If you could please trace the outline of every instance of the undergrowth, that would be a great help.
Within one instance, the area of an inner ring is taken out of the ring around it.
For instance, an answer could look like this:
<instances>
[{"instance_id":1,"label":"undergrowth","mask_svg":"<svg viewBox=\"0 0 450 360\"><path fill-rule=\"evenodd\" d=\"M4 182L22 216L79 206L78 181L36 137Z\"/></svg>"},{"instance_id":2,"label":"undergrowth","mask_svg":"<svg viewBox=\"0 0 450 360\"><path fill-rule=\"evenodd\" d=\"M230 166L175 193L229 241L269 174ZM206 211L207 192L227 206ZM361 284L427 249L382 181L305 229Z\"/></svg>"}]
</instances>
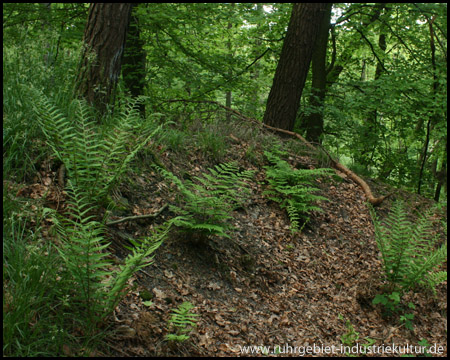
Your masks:
<instances>
[{"instance_id":1,"label":"undergrowth","mask_svg":"<svg viewBox=\"0 0 450 360\"><path fill-rule=\"evenodd\" d=\"M264 153L270 165L264 167L266 171L266 177L269 184L269 189L265 191L265 195L271 200L280 204L280 207L286 209L288 215L291 223L290 228L293 233L300 231L300 223L306 224L309 219L308 214L313 211L323 211L320 207L314 204L318 201L328 200L327 198L315 194L319 189L315 187L313 183L316 178L326 176L333 174L332 170L328 169L314 169L310 170L302 169L294 169L285 161L281 159L279 150L270 151L265 151Z\"/></svg>"},{"instance_id":2,"label":"undergrowth","mask_svg":"<svg viewBox=\"0 0 450 360\"><path fill-rule=\"evenodd\" d=\"M432 217L434 209L431 209L419 217L415 224L407 219L407 213L402 202L394 202L389 216L384 219L384 224L380 223L373 209L371 211L374 224L376 241L382 257L384 269L384 275L389 285L390 290L404 292L420 285L432 288L447 279L447 272L435 270L447 259L447 241L439 245L439 235L433 231L433 222Z\"/></svg>"},{"instance_id":3,"label":"undergrowth","mask_svg":"<svg viewBox=\"0 0 450 360\"><path fill-rule=\"evenodd\" d=\"M71 286L73 302L78 305L78 309L87 315L90 323L95 323L109 314L124 295L123 291L127 285L126 283L133 273L145 266L151 264L151 255L161 244L168 232L170 225L166 224L155 230L146 238L139 240L131 240L133 247L128 247L131 252L125 260L124 265L120 265L118 269L110 270L113 266L108 249L109 244L105 239L105 232L103 224L95 220L94 208L88 204L87 196L69 182L67 188L70 197L68 201L68 212L62 216L49 209L45 212L50 213L58 234L58 239L61 244L57 249L64 262L72 280Z\"/></svg>"},{"instance_id":4,"label":"undergrowth","mask_svg":"<svg viewBox=\"0 0 450 360\"><path fill-rule=\"evenodd\" d=\"M239 207L243 206L249 194L247 180L251 180L253 173L249 170L240 171L236 163L224 163L209 169L210 174L205 173L200 177L196 177L182 181L172 173L158 166L154 165L155 169L161 173L165 178L173 183L177 187L179 194L176 199L176 205L171 205L170 209L178 216L170 221L176 226L187 232L194 233L202 237L206 237L210 235L216 235L222 237L231 237L227 232L231 227L228 220L231 220L231 211Z\"/></svg>"},{"instance_id":5,"label":"undergrowth","mask_svg":"<svg viewBox=\"0 0 450 360\"><path fill-rule=\"evenodd\" d=\"M194 309L194 305L189 302L184 302L178 306L178 308L172 310L171 318L168 321L169 326L172 327L172 332L166 335L166 340L171 341L182 342L188 340L190 337L190 332L196 327L198 314L192 313L191 310Z\"/></svg>"},{"instance_id":6,"label":"undergrowth","mask_svg":"<svg viewBox=\"0 0 450 360\"><path fill-rule=\"evenodd\" d=\"M101 129L95 117L92 109L85 101L76 99L71 102L67 114L63 111L44 95L36 91L31 92L35 98L35 108L40 126L53 153L65 167L68 177L74 185L84 191L91 204L112 204L109 194L127 170L127 166L134 158L140 149L152 139L161 127L149 126L140 118L136 100L131 102L120 111L108 124L108 129ZM129 146L130 138L135 138L134 144Z\"/></svg>"},{"instance_id":7,"label":"undergrowth","mask_svg":"<svg viewBox=\"0 0 450 360\"><path fill-rule=\"evenodd\" d=\"M435 286L447 280L447 272L438 270L439 266L447 260L447 242L440 244L439 234L433 232L433 217L435 209L431 209L420 216L414 224L407 217L407 212L402 202L398 201L393 204L390 214L384 220L384 225L379 221L372 207L371 212L374 225L376 241L381 254L384 270L384 279L387 283L384 293L377 294L371 303L375 305L379 304L383 305L383 315L388 317L400 313L399 322L409 330L413 330L413 323L415 306L411 301L406 305L402 303L403 295L409 290L415 290L421 287L429 288L436 294ZM447 223L443 223L445 232Z\"/></svg>"}]
</instances>

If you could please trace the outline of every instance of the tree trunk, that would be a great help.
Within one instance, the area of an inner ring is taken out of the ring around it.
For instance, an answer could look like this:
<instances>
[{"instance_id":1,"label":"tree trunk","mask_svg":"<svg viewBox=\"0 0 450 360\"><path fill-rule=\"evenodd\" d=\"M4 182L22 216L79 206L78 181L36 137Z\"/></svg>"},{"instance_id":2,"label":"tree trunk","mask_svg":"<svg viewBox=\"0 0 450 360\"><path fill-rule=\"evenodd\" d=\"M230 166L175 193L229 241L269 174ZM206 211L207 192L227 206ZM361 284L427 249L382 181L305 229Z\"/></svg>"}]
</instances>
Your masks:
<instances>
[{"instance_id":1,"label":"tree trunk","mask_svg":"<svg viewBox=\"0 0 450 360\"><path fill-rule=\"evenodd\" d=\"M227 27L228 30L230 31L228 35L229 36L227 44L228 52L228 54L230 58L230 63L234 55L233 52L231 34L231 30L233 25L231 21L229 21ZM230 108L231 108L232 102L232 94L231 90L227 90L226 93L226 106ZM226 119L227 123L230 123L231 119L231 113L227 111L226 114ZM228 74L229 79L233 78L232 77L232 73L231 66L228 72ZM231 9L234 10L235 3L231 3Z\"/></svg>"},{"instance_id":2,"label":"tree trunk","mask_svg":"<svg viewBox=\"0 0 450 360\"><path fill-rule=\"evenodd\" d=\"M313 51L319 31L320 26L327 7L327 3L294 3L290 20L272 86L267 102L266 110L264 116L264 123L268 125L288 130L293 130L303 88L306 80Z\"/></svg>"},{"instance_id":3,"label":"tree trunk","mask_svg":"<svg viewBox=\"0 0 450 360\"><path fill-rule=\"evenodd\" d=\"M361 138L362 145L360 151L355 156L356 162L367 168L374 164L373 158L381 138L378 123L378 110L375 108L369 112L364 120L364 129ZM375 72L374 80L378 80L384 72L384 61L385 53L387 48L386 39L384 32L383 23L380 26L380 31L378 43L380 53Z\"/></svg>"},{"instance_id":4,"label":"tree trunk","mask_svg":"<svg viewBox=\"0 0 450 360\"><path fill-rule=\"evenodd\" d=\"M144 43L140 36L140 30L137 15L131 16L127 37L127 41L123 57L122 72L125 86L131 94L131 96L136 97L144 94L146 70L146 54L143 48ZM141 103L139 106L140 113L145 116L145 105Z\"/></svg>"},{"instance_id":5,"label":"tree trunk","mask_svg":"<svg viewBox=\"0 0 450 360\"><path fill-rule=\"evenodd\" d=\"M306 130L306 139L311 142L316 143L320 143L321 136L323 132L324 121L323 118L323 105L325 97L327 81L326 62L327 47L328 41L328 36L330 24L332 3L328 3L325 13L322 20L319 33L312 57L312 90L309 103L313 108L312 112L307 116L304 123Z\"/></svg>"},{"instance_id":6,"label":"tree trunk","mask_svg":"<svg viewBox=\"0 0 450 360\"><path fill-rule=\"evenodd\" d=\"M89 9L88 20L85 29L83 40L84 48L76 86L77 95L85 98L88 102L92 104L102 113L104 113L107 105L113 102L117 83L119 78L121 67L121 63L125 45L126 35L131 13L132 3L92 3Z\"/></svg>"}]
</instances>

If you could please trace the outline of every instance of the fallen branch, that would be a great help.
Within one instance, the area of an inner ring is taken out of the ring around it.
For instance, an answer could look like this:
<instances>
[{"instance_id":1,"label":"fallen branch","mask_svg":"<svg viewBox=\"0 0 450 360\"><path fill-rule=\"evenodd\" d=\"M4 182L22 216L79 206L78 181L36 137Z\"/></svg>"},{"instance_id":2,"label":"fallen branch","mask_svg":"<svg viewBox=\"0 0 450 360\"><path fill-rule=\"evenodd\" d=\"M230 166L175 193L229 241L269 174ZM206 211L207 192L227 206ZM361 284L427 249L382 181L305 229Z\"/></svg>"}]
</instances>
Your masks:
<instances>
[{"instance_id":1,"label":"fallen branch","mask_svg":"<svg viewBox=\"0 0 450 360\"><path fill-rule=\"evenodd\" d=\"M241 119L255 123L270 130L296 137L306 145L310 149L316 152L319 150L299 134L286 130L270 126L252 118L248 117L229 107L223 105L215 101L190 100L186 99L174 99L167 102L183 102L206 103L214 104L215 105L226 110ZM379 197L374 197L368 184L361 178L346 167L331 157L331 156L321 145L320 147L329 158L334 168L344 173L362 188L369 202L374 206L378 206L387 198L392 195L392 193Z\"/></svg>"},{"instance_id":2,"label":"fallen branch","mask_svg":"<svg viewBox=\"0 0 450 360\"><path fill-rule=\"evenodd\" d=\"M116 224L127 221L131 221L138 220L142 219L155 218L161 214L168 206L168 204L167 204L162 207L156 212L154 214L150 214L133 216L126 217L121 219L105 223L108 226Z\"/></svg>"}]
</instances>

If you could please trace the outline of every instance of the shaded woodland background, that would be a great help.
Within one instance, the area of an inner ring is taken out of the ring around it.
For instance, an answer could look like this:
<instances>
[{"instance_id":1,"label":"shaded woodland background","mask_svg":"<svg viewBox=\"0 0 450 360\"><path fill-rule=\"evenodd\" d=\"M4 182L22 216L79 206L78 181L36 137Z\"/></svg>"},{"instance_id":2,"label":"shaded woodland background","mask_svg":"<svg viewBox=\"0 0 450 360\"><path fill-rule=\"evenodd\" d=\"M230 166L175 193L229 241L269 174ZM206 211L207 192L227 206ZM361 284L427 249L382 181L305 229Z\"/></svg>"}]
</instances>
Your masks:
<instances>
[{"instance_id":1,"label":"shaded woodland background","mask_svg":"<svg viewBox=\"0 0 450 360\"><path fill-rule=\"evenodd\" d=\"M95 47L91 42L102 44L106 52L99 55L98 62L112 67L103 69L113 75L111 85L103 84L94 67L90 67L91 74L86 76L87 66L81 66L75 75L72 70L62 72L65 78L76 75L78 92L94 102L93 87L102 85L106 89L96 95L103 106L117 99L114 92L116 86L133 96L147 95L147 114L163 112L169 117L170 112L178 113L183 110L183 117L188 118L194 104L187 102L167 102L173 99L218 101L250 117L262 119L269 125L300 132L309 140L323 145L358 173L379 178L390 183L439 199L446 175L446 98L447 71L446 26L446 4L336 4L324 7L319 13L307 13L303 26L317 25L314 34L307 34L314 49L310 70L303 90L302 81L294 81L300 91L289 91L266 105L284 40L289 41L288 22L301 16L300 11L291 13L292 4L144 4L139 6L123 5L117 8L98 5L87 19L88 4L6 4L4 8L4 46L12 51L25 39L37 40L46 51L43 55L46 79L41 79L48 92L57 90L55 86L47 86L59 80L57 72L71 62L79 63L79 51L83 34L85 43ZM108 53L107 35L93 39L90 27L101 16L111 16L117 24L109 21L106 30L115 35L122 33L122 37L111 37L117 44L117 53ZM306 56L296 68L309 69L309 60ZM280 69L295 74L289 64L280 64ZM302 94L301 99L287 99L291 93ZM23 66L25 59L14 61L15 66ZM270 112L283 115L270 120ZM29 47L25 52L28 58L33 50ZM120 77L122 67L123 82L117 83ZM299 29L296 35L305 33L305 29Z\"/></svg>"},{"instance_id":2,"label":"shaded woodland background","mask_svg":"<svg viewBox=\"0 0 450 360\"><path fill-rule=\"evenodd\" d=\"M314 343L364 345L389 343L446 344L447 65L447 5L443 3L304 3L300 4L198 3L3 3L3 354L11 356L81 356L238 355L242 344ZM386 250L382 239L395 244Z\"/></svg>"}]
</instances>

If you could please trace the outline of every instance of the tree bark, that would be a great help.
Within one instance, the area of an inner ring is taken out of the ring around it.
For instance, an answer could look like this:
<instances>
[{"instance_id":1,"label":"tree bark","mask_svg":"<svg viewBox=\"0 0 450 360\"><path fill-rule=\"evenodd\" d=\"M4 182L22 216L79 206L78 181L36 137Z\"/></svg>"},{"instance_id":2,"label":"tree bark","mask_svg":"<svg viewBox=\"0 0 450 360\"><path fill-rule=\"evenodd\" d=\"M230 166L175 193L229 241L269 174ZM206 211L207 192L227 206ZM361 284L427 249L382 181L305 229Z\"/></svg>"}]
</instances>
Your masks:
<instances>
[{"instance_id":1,"label":"tree bark","mask_svg":"<svg viewBox=\"0 0 450 360\"><path fill-rule=\"evenodd\" d=\"M306 138L307 140L314 143L321 143L320 139L323 132L324 123L323 116L323 105L325 97L327 81L326 62L327 47L330 24L332 3L328 3L327 7L321 23L320 29L316 44L313 52L311 65L312 69L312 89L309 103L313 108L312 112L305 118Z\"/></svg>"},{"instance_id":2,"label":"tree bark","mask_svg":"<svg viewBox=\"0 0 450 360\"><path fill-rule=\"evenodd\" d=\"M327 3L294 3L292 12L286 36L284 40L281 55L277 67L271 90L268 99L263 121L267 125L289 130L293 130L302 92L308 72L315 43L318 35L321 22L327 7Z\"/></svg>"},{"instance_id":3,"label":"tree bark","mask_svg":"<svg viewBox=\"0 0 450 360\"><path fill-rule=\"evenodd\" d=\"M132 97L136 97L144 94L146 71L146 54L143 48L144 43L140 36L140 30L137 15L131 16L127 37L126 45L123 57L122 72L125 85ZM145 105L141 103L139 106L140 113L145 116ZM133 4L134 8L137 4Z\"/></svg>"},{"instance_id":4,"label":"tree bark","mask_svg":"<svg viewBox=\"0 0 450 360\"><path fill-rule=\"evenodd\" d=\"M107 105L113 102L116 86L119 78L121 67L121 63L125 45L126 35L131 13L132 3L92 3L89 9L88 20L85 29L83 40L84 48L76 86L76 95L80 96L84 98L93 105L102 113L104 113Z\"/></svg>"}]
</instances>

